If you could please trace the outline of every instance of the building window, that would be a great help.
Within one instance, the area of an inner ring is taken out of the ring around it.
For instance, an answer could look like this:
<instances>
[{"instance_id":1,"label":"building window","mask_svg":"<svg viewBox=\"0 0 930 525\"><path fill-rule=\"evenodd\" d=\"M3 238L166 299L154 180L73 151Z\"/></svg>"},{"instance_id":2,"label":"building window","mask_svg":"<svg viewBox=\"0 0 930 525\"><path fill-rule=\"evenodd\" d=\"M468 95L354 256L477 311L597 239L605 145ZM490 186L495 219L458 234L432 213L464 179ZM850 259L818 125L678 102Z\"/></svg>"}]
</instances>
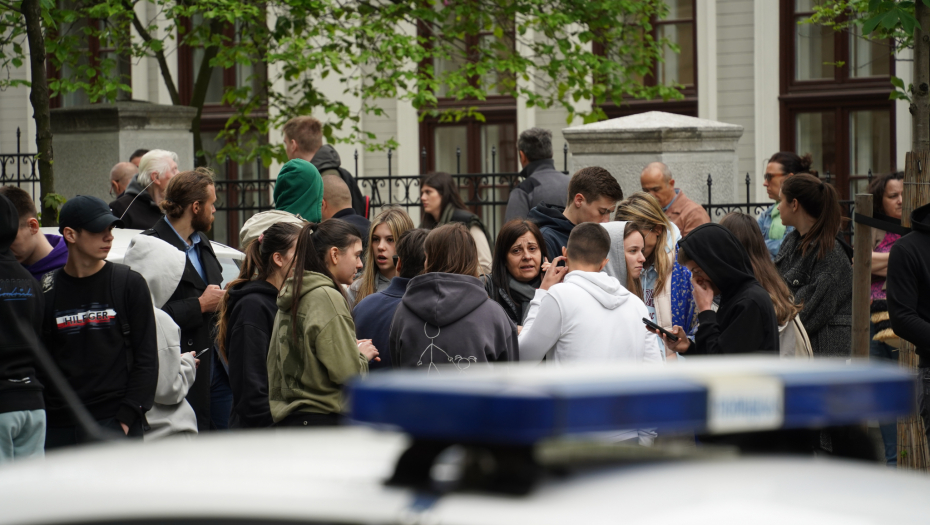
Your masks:
<instances>
[{"instance_id":1,"label":"building window","mask_svg":"<svg viewBox=\"0 0 930 525\"><path fill-rule=\"evenodd\" d=\"M55 68L49 60L47 67L48 79L75 78L87 77L82 73L83 69L89 67L100 73L104 61L109 61L107 73L112 80L131 86L131 62L128 56L117 53L117 43L111 39L102 39L95 35L87 36L87 32L98 34L104 29L105 20L82 18L61 26L59 34L79 37L81 47L77 50L77 63L70 65L65 65L60 69ZM61 93L50 99L50 107L54 108L79 106L92 103L85 90L80 89L72 92ZM95 102L107 102L99 99Z\"/></svg>"},{"instance_id":2,"label":"building window","mask_svg":"<svg viewBox=\"0 0 930 525\"><path fill-rule=\"evenodd\" d=\"M894 103L888 98L891 91L890 76L895 73L891 42L864 39L856 27L848 31L837 32L823 26L797 23L811 16L818 0L781 0L781 97L781 149L799 154L812 153L813 167L824 177L828 172L842 198L847 199L858 191L864 191L868 173L879 174L895 170L895 126Z\"/></svg>"},{"instance_id":3,"label":"building window","mask_svg":"<svg viewBox=\"0 0 930 525\"><path fill-rule=\"evenodd\" d=\"M652 74L641 79L645 86L668 85L681 85L684 99L667 101L655 100L626 100L619 106L609 102L602 106L608 117L613 118L651 111L659 111L697 117L697 69L696 0L664 0L668 10L667 16L662 19L653 18L651 36L657 40L664 38L679 48L677 54L669 45L663 48L663 61L654 64Z\"/></svg>"}]
</instances>

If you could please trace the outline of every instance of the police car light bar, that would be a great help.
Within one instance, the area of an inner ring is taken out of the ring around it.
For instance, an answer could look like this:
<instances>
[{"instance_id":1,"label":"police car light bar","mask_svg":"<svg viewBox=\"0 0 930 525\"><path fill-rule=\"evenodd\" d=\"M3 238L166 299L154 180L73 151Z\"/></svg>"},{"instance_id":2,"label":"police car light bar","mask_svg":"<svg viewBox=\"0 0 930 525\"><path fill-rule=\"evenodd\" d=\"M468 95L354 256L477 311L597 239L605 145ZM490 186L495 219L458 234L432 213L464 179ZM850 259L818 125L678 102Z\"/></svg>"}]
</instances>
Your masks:
<instances>
[{"instance_id":1,"label":"police car light bar","mask_svg":"<svg viewBox=\"0 0 930 525\"><path fill-rule=\"evenodd\" d=\"M823 360L815 361L791 361L751 358L693 358L675 365L602 365L579 367L502 366L460 373L454 368L429 375L416 370L374 374L349 386L350 418L357 423L395 427L417 438L483 443L531 444L545 438L587 433L642 429L720 434L794 428L819 428L873 420L888 421L914 412L916 379L911 372L892 365Z\"/></svg>"}]
</instances>

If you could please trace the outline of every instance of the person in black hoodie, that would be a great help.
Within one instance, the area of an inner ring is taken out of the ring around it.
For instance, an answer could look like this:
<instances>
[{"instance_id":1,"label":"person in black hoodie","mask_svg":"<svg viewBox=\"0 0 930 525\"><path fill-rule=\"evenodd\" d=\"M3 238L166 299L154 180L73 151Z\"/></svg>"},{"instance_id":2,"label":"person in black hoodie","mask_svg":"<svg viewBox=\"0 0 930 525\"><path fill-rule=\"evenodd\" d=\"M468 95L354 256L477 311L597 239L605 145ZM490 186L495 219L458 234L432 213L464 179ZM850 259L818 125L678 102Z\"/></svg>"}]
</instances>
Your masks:
<instances>
[{"instance_id":1,"label":"person in black hoodie","mask_svg":"<svg viewBox=\"0 0 930 525\"><path fill-rule=\"evenodd\" d=\"M425 241L425 274L414 277L410 282L393 318L389 344L393 368L410 368L433 374L461 373L487 366L489 363L519 360L517 329L500 305L490 299L477 275L478 267L477 249L471 235L464 225L455 223L438 227L430 232Z\"/></svg>"},{"instance_id":2,"label":"person in black hoodie","mask_svg":"<svg viewBox=\"0 0 930 525\"><path fill-rule=\"evenodd\" d=\"M351 195L351 206L357 215L367 219L369 216L369 210L367 198L363 196L355 179L348 170L341 167L341 159L337 151L329 144L321 146L311 157L310 161L318 170L321 176L334 175L340 177L346 184Z\"/></svg>"},{"instance_id":3,"label":"person in black hoodie","mask_svg":"<svg viewBox=\"0 0 930 525\"><path fill-rule=\"evenodd\" d=\"M762 352L777 355L779 351L778 326L773 303L768 293L755 278L749 257L745 249L732 232L718 224L708 223L695 228L687 237L679 241L678 263L691 270L694 289L694 298L697 304L699 324L694 343L690 341L682 327L676 326L670 331L680 339L673 343L665 335L661 336L668 347L680 353L703 354L729 354ZM712 308L714 295L720 295L720 307L715 313Z\"/></svg>"},{"instance_id":4,"label":"person in black hoodie","mask_svg":"<svg viewBox=\"0 0 930 525\"><path fill-rule=\"evenodd\" d=\"M229 374L233 397L232 411L229 420L229 428L246 428L269 427L273 424L268 397L267 355L275 318L278 310L276 302L279 290L290 273L299 226L283 222L274 224L247 247L239 277L227 286L227 293L220 305L218 316L217 348L229 364Z\"/></svg>"},{"instance_id":5,"label":"person in black hoodie","mask_svg":"<svg viewBox=\"0 0 930 525\"><path fill-rule=\"evenodd\" d=\"M542 202L531 210L527 218L538 225L545 240L548 255L552 259L563 255L563 247L567 246L568 238L574 226L585 222L602 223L608 222L616 209L617 202L623 200L623 193L619 183L606 169L598 167L589 167L578 170L569 181L566 206L563 207Z\"/></svg>"},{"instance_id":6,"label":"person in black hoodie","mask_svg":"<svg viewBox=\"0 0 930 525\"><path fill-rule=\"evenodd\" d=\"M10 248L17 236L19 228L19 215L13 203L4 196L0 195L0 320L0 379L0 463L21 458L43 456L46 426L42 385L36 377L34 357L33 353L40 337L44 306L38 282L16 259Z\"/></svg>"},{"instance_id":7,"label":"person in black hoodie","mask_svg":"<svg viewBox=\"0 0 930 525\"><path fill-rule=\"evenodd\" d=\"M922 387L918 389L920 412L923 418L926 435L930 438L930 358L930 302L925 298L930 297L930 267L927 263L930 259L930 203L913 211L911 215L912 231L895 242L890 252L886 284L888 308L893 331L899 337L914 344L919 360L918 367Z\"/></svg>"}]
</instances>

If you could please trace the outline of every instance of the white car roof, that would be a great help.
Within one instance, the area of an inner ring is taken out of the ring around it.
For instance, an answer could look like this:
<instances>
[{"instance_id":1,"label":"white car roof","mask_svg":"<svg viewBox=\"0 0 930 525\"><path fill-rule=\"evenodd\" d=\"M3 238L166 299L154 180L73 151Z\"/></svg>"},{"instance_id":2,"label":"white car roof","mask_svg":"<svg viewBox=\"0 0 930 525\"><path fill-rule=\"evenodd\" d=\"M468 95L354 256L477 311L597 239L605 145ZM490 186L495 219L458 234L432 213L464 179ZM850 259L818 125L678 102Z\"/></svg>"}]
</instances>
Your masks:
<instances>
[{"instance_id":1,"label":"white car roof","mask_svg":"<svg viewBox=\"0 0 930 525\"><path fill-rule=\"evenodd\" d=\"M137 235L141 234L143 230L115 228L113 230L114 240L109 254L107 260L118 263L122 262L124 254L130 243L131 239ZM218 258L229 258L235 260L244 260L244 253L236 249L211 240L211 245ZM49 234L60 235L59 231L57 227L44 227L39 230L44 234Z\"/></svg>"},{"instance_id":2,"label":"white car roof","mask_svg":"<svg viewBox=\"0 0 930 525\"><path fill-rule=\"evenodd\" d=\"M545 479L529 496L509 496L480 493L451 493L434 500L411 489L385 486L396 461L410 440L402 434L357 427L330 429L294 429L215 433L191 440L173 439L152 443L108 443L52 452L43 460L25 460L0 468L0 524L56 524L135 520L163 521L196 519L365 523L436 523L459 525L602 523L697 524L761 523L792 524L926 523L929 509L930 478L861 462L783 457L684 461L604 467L574 475Z\"/></svg>"}]
</instances>

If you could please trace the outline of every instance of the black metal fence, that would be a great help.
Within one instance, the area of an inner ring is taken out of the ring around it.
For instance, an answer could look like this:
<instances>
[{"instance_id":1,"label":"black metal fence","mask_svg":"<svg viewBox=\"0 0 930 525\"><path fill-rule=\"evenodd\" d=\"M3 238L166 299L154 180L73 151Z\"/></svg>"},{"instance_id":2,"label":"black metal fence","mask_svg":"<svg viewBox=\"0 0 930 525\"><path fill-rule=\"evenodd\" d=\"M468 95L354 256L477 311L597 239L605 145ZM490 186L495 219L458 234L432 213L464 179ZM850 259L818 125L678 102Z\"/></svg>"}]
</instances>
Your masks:
<instances>
[{"instance_id":1,"label":"black metal fence","mask_svg":"<svg viewBox=\"0 0 930 525\"><path fill-rule=\"evenodd\" d=\"M39 177L37 170L37 153L22 153L21 148L21 130L17 127L16 134L16 153L0 154L0 185L15 185L30 193L40 209L38 200L41 194L41 189Z\"/></svg>"}]
</instances>

